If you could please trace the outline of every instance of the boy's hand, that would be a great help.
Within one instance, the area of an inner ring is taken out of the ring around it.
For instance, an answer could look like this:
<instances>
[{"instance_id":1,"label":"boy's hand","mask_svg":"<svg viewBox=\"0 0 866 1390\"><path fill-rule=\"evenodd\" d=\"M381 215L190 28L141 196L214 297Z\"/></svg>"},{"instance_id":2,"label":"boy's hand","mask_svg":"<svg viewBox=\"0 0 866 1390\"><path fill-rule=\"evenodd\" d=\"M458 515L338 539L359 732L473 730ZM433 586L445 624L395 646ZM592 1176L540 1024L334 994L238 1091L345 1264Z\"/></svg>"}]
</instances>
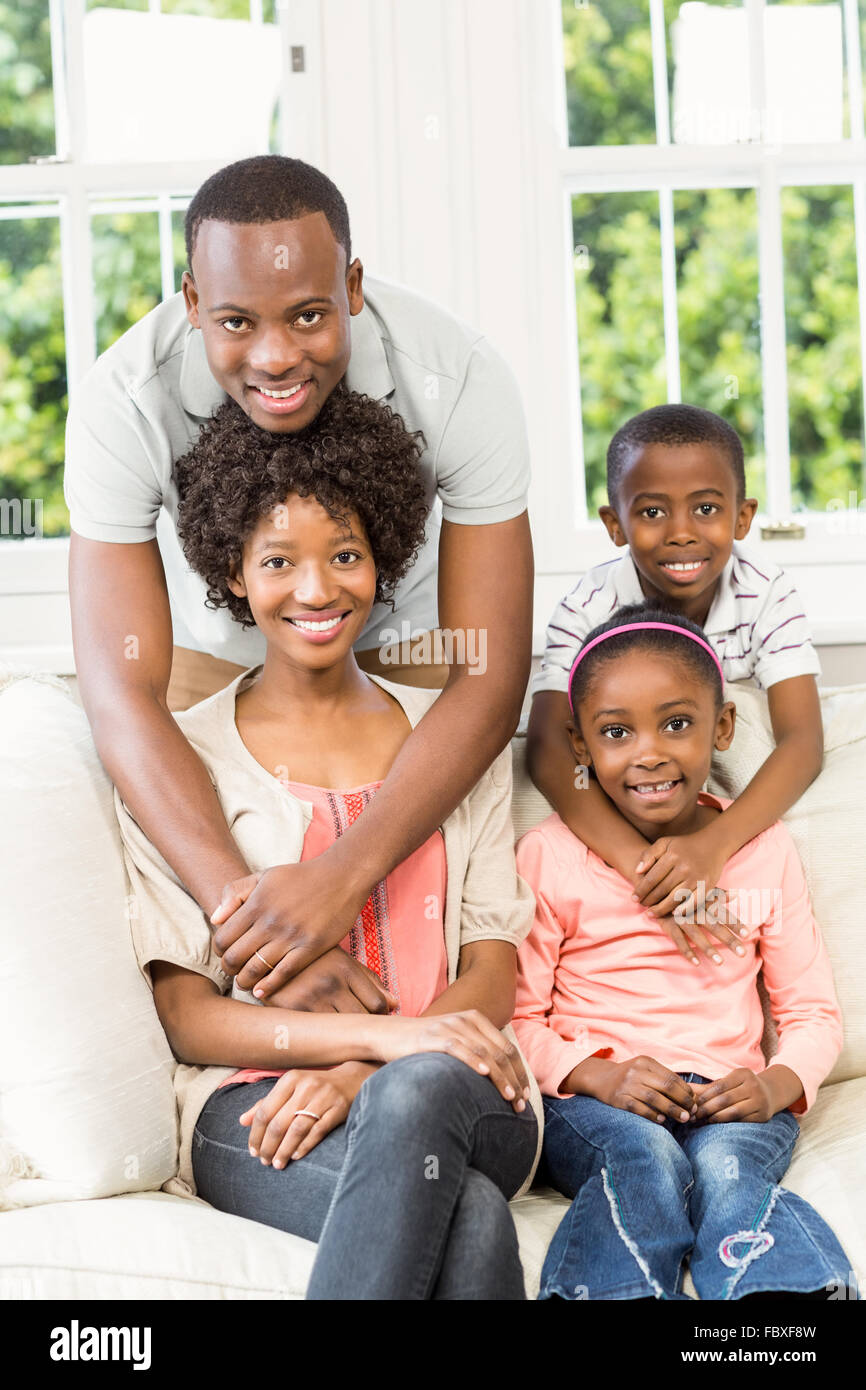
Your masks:
<instances>
[{"instance_id":1,"label":"boy's hand","mask_svg":"<svg viewBox=\"0 0 866 1390\"><path fill-rule=\"evenodd\" d=\"M621 1063L607 1062L592 1086L591 1095L607 1104L630 1112L656 1122L662 1122L667 1118L682 1122L688 1121L697 1107L696 1097L692 1089L680 1076L651 1057L639 1056Z\"/></svg>"},{"instance_id":2,"label":"boy's hand","mask_svg":"<svg viewBox=\"0 0 866 1390\"><path fill-rule=\"evenodd\" d=\"M740 940L749 932L727 908L727 895L716 885L730 854L707 829L684 836L662 836L643 853L635 871L635 899L657 918L685 957L697 965L695 946L716 964L723 963L717 948L717 941L742 955Z\"/></svg>"},{"instance_id":3,"label":"boy's hand","mask_svg":"<svg viewBox=\"0 0 866 1390\"><path fill-rule=\"evenodd\" d=\"M745 953L739 939L748 932L726 909L726 896L723 890L716 890L716 894L708 902L700 892L680 906L675 913L658 919L651 909L646 912L669 936L681 954L693 965L700 965L700 958L696 951L702 951L716 967L724 964L718 948L720 942L741 956ZM715 933L712 937L707 932Z\"/></svg>"},{"instance_id":4,"label":"boy's hand","mask_svg":"<svg viewBox=\"0 0 866 1390\"><path fill-rule=\"evenodd\" d=\"M310 1152L329 1132L345 1122L352 1103L364 1080L376 1070L375 1065L352 1061L326 1070L290 1070L277 1080L269 1094L240 1116L240 1123L250 1128L249 1143L250 1154L278 1169Z\"/></svg>"}]
</instances>

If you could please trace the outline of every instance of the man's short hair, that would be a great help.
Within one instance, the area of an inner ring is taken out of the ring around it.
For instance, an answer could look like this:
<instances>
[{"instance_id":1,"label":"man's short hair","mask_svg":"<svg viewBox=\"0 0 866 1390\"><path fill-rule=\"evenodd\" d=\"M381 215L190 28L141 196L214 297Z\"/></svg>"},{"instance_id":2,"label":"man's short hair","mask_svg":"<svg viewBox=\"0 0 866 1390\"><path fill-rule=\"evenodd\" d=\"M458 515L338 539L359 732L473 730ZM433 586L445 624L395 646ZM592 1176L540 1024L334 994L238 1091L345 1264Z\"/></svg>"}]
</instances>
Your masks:
<instances>
[{"instance_id":1,"label":"man's short hair","mask_svg":"<svg viewBox=\"0 0 866 1390\"><path fill-rule=\"evenodd\" d=\"M243 159L222 168L204 182L191 200L185 219L185 237L188 266L192 274L192 257L201 223L206 220L240 224L250 224L294 220L312 213L323 212L336 240L345 250L347 268L352 258L348 210L340 191L324 173L303 161L274 154Z\"/></svg>"},{"instance_id":2,"label":"man's short hair","mask_svg":"<svg viewBox=\"0 0 866 1390\"><path fill-rule=\"evenodd\" d=\"M614 435L607 452L607 486L609 503L615 506L620 480L636 449L653 444L676 446L699 443L714 445L726 455L735 478L738 503L745 497L746 485L743 447L739 435L722 417L706 409L686 404L665 404L647 410L631 418Z\"/></svg>"}]
</instances>

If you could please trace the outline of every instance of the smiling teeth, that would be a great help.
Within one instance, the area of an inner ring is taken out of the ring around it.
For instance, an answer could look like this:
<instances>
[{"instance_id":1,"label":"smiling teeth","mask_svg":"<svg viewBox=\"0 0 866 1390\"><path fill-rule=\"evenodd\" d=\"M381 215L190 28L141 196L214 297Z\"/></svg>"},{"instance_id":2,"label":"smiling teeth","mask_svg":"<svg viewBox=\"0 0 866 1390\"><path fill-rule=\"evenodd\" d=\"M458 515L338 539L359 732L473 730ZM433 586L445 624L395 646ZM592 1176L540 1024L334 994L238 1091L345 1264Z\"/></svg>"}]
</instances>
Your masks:
<instances>
[{"instance_id":1,"label":"smiling teeth","mask_svg":"<svg viewBox=\"0 0 866 1390\"><path fill-rule=\"evenodd\" d=\"M304 383L282 391L275 391L260 387L256 388L260 393L274 399L286 399L296 394L301 388Z\"/></svg>"},{"instance_id":2,"label":"smiling teeth","mask_svg":"<svg viewBox=\"0 0 866 1390\"><path fill-rule=\"evenodd\" d=\"M634 789L639 793L656 792L666 791L672 788L675 784L673 780L664 782L652 784L637 784Z\"/></svg>"},{"instance_id":3,"label":"smiling teeth","mask_svg":"<svg viewBox=\"0 0 866 1390\"><path fill-rule=\"evenodd\" d=\"M320 632L328 630L335 627L342 621L342 617L338 617L333 619L320 622L306 621L298 619L290 619L293 625L303 629L315 632Z\"/></svg>"},{"instance_id":4,"label":"smiling teeth","mask_svg":"<svg viewBox=\"0 0 866 1390\"><path fill-rule=\"evenodd\" d=\"M683 572L695 570L701 567L704 561L686 562L664 562L663 567L669 569Z\"/></svg>"}]
</instances>

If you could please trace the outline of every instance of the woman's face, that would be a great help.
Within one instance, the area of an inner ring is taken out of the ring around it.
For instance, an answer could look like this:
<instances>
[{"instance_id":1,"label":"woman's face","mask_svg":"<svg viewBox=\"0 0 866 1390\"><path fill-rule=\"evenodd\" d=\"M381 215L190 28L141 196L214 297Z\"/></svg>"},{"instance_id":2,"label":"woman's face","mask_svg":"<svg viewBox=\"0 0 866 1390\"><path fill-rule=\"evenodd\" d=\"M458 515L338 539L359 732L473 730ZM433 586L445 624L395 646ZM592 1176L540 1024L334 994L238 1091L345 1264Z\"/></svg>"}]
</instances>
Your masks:
<instances>
[{"instance_id":1,"label":"woman's face","mask_svg":"<svg viewBox=\"0 0 866 1390\"><path fill-rule=\"evenodd\" d=\"M377 576L371 548L360 518L348 511L345 521L334 520L316 499L291 494L260 521L245 543L241 574L230 577L229 584L233 593L247 598L254 620L270 645L299 666L309 669L325 669L342 661L363 630L374 602Z\"/></svg>"},{"instance_id":2,"label":"woman's face","mask_svg":"<svg viewBox=\"0 0 866 1390\"><path fill-rule=\"evenodd\" d=\"M733 736L734 706L728 702L717 711L712 685L696 676L690 664L673 659L670 653L635 649L599 666L577 708L572 744L580 762L594 767L599 784L627 820L653 841L660 833L683 834L691 831L699 794L708 775L713 749L728 748Z\"/></svg>"}]
</instances>

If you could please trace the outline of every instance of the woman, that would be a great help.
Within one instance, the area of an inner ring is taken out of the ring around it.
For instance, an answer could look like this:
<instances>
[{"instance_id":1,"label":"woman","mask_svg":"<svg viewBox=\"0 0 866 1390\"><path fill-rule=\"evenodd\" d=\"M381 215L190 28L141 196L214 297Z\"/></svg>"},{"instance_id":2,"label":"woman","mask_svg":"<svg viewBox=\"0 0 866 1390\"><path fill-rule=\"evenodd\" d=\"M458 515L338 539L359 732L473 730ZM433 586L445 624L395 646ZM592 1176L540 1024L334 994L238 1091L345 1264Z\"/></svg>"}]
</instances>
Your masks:
<instances>
[{"instance_id":1,"label":"woman","mask_svg":"<svg viewBox=\"0 0 866 1390\"><path fill-rule=\"evenodd\" d=\"M540 1099L506 1026L513 1012L517 948L532 921L532 897L515 873L510 816L510 752L507 748L445 824L378 885L343 946L383 981L394 1005L389 1014L304 1012L232 997L203 914L116 798L138 910L134 926L138 955L179 1065L177 1085L181 1114L180 1178L213 1205L319 1242L308 1299L522 1299L523 1280L508 1200L530 1182L540 1146ZM211 773L231 830L253 871L322 853L375 795L409 733L439 693L404 687L361 673L352 650L375 601L387 600L422 540L426 508L414 439L386 406L340 389L310 428L293 436L259 431L233 402L223 407L176 469L180 495L179 530L190 565L208 580L210 603L225 606L245 627L255 622L267 639L266 661L208 700L175 717Z\"/></svg>"}]
</instances>

